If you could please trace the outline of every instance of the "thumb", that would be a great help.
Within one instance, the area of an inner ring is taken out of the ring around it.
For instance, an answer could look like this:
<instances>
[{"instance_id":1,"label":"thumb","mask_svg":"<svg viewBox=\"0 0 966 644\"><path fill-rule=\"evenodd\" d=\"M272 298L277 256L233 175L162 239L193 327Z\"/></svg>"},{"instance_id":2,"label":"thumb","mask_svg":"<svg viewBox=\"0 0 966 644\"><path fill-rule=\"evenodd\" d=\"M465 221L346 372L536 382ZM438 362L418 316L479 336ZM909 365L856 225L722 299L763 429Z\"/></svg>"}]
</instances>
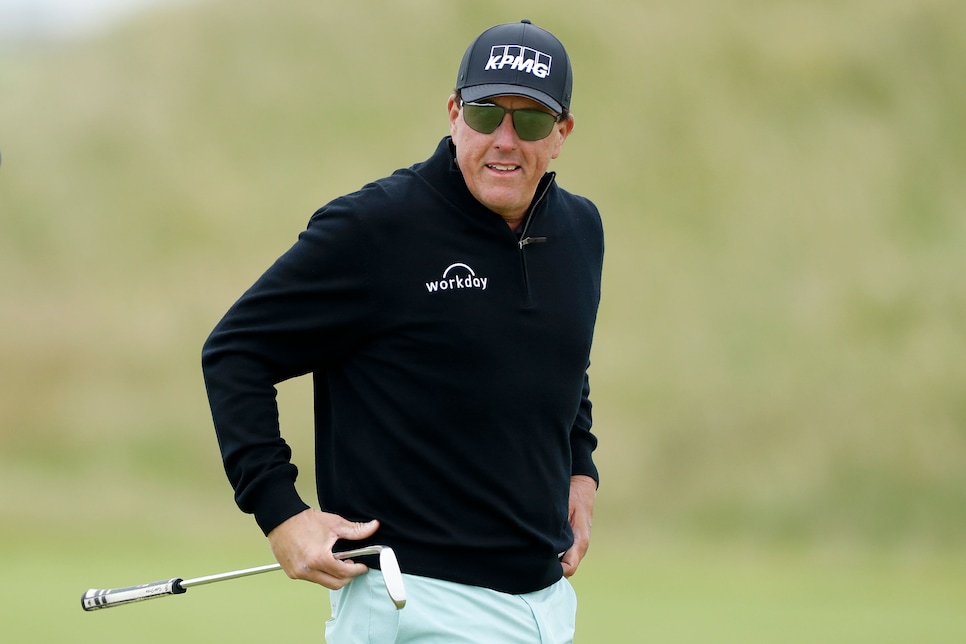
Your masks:
<instances>
[{"instance_id":1,"label":"thumb","mask_svg":"<svg viewBox=\"0 0 966 644\"><path fill-rule=\"evenodd\" d=\"M352 522L346 521L338 527L335 531L339 539L357 540L364 539L372 535L379 529L379 521L374 519L367 522Z\"/></svg>"}]
</instances>

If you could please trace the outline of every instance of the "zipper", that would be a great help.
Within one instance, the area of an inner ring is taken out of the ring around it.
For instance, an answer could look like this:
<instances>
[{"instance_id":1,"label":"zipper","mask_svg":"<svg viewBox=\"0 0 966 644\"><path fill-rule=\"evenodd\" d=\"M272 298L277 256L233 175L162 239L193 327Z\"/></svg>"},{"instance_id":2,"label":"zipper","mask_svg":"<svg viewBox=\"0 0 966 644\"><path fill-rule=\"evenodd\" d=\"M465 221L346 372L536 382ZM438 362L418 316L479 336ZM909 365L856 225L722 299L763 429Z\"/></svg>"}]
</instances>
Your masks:
<instances>
[{"instance_id":1,"label":"zipper","mask_svg":"<svg viewBox=\"0 0 966 644\"><path fill-rule=\"evenodd\" d=\"M542 190L532 204L524 222L524 227L518 243L518 247L523 250L525 246L535 243L546 243L547 237L529 237L527 235L535 210L543 200L550 188L554 184L555 173L552 172L547 174L549 178L545 181Z\"/></svg>"},{"instance_id":2,"label":"zipper","mask_svg":"<svg viewBox=\"0 0 966 644\"><path fill-rule=\"evenodd\" d=\"M528 237L517 242L519 247L522 250L525 246L536 243L545 243L548 239L545 237Z\"/></svg>"},{"instance_id":3,"label":"zipper","mask_svg":"<svg viewBox=\"0 0 966 644\"><path fill-rule=\"evenodd\" d=\"M524 289L525 305L528 306L532 305L531 293L526 258L525 248L532 244L548 242L546 237L533 237L526 235L529 229L536 210L547 194L554 182L555 174L556 173L547 173L549 178L544 181L539 193L532 203L525 220L518 244L520 252L521 266Z\"/></svg>"}]
</instances>

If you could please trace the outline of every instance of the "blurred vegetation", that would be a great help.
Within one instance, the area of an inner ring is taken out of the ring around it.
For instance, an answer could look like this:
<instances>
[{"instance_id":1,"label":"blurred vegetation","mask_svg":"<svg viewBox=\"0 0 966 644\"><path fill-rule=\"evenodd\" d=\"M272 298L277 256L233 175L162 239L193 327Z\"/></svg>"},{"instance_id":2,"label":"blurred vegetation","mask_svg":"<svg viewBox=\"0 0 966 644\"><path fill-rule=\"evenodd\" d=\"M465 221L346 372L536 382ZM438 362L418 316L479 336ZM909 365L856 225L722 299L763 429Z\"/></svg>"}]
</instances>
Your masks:
<instances>
[{"instance_id":1,"label":"blurred vegetation","mask_svg":"<svg viewBox=\"0 0 966 644\"><path fill-rule=\"evenodd\" d=\"M200 377L199 351L206 334L236 297L293 241L315 207L429 155L446 130L445 105L464 46L486 25L527 17L560 35L574 60L576 128L556 165L561 185L598 202L609 234L605 284L592 370L601 473L597 531L606 540L705 540L742 546L823 547L942 552L961 549L966 535L966 159L966 4L952 0L812 2L733 0L460 3L438 1L326 3L210 1L157 9L95 40L25 44L0 50L0 476L0 536L158 532L258 540L255 524L235 510L220 464ZM298 381L280 386L282 424L303 469L302 490L312 500L309 384Z\"/></svg>"}]
</instances>

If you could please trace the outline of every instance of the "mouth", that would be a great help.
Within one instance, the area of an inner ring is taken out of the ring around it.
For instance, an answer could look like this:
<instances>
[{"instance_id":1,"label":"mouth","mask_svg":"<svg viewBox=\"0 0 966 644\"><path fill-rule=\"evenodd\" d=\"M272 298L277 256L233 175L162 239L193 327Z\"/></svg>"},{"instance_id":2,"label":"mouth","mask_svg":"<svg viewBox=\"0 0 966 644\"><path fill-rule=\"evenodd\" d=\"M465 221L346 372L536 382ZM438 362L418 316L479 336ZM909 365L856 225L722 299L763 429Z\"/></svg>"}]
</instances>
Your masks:
<instances>
[{"instance_id":1,"label":"mouth","mask_svg":"<svg viewBox=\"0 0 966 644\"><path fill-rule=\"evenodd\" d=\"M510 173L520 170L522 166L510 164L486 164L486 168L495 172L503 174Z\"/></svg>"}]
</instances>

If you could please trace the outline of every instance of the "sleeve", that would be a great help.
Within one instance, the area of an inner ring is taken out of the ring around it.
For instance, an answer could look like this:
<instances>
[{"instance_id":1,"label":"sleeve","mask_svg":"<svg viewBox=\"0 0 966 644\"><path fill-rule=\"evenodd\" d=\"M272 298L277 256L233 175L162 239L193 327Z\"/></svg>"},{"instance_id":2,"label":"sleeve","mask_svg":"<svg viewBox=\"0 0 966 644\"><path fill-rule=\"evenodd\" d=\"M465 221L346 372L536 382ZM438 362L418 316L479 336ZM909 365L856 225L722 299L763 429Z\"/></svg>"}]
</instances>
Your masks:
<instances>
[{"instance_id":1,"label":"sleeve","mask_svg":"<svg viewBox=\"0 0 966 644\"><path fill-rule=\"evenodd\" d=\"M585 475L591 477L599 484L599 474L591 453L597 448L598 438L591 432L592 420L592 405L589 396L590 392L589 377L585 372L580 404L576 418L570 434L570 439L572 458L571 475Z\"/></svg>"},{"instance_id":2,"label":"sleeve","mask_svg":"<svg viewBox=\"0 0 966 644\"><path fill-rule=\"evenodd\" d=\"M202 368L213 421L224 466L240 509L253 515L266 536L277 525L308 507L294 488L298 470L291 462L291 450L280 434L275 384L325 367L358 342L369 316L370 298L366 297L365 239L360 222L344 202L336 201L316 212L294 246L279 258L227 312L206 340L202 353Z\"/></svg>"},{"instance_id":3,"label":"sleeve","mask_svg":"<svg viewBox=\"0 0 966 644\"><path fill-rule=\"evenodd\" d=\"M572 475L585 475L592 478L599 484L599 474L592 455L598 444L598 439L591 431L592 423L592 406L590 398L590 390L589 375L585 369L579 408L570 435L572 458ZM591 225L587 238L594 241L585 245L589 265L594 275L595 286L594 295L595 319L600 300L604 253L604 234L602 221L598 210L591 202L584 200L589 216L585 219Z\"/></svg>"}]
</instances>

